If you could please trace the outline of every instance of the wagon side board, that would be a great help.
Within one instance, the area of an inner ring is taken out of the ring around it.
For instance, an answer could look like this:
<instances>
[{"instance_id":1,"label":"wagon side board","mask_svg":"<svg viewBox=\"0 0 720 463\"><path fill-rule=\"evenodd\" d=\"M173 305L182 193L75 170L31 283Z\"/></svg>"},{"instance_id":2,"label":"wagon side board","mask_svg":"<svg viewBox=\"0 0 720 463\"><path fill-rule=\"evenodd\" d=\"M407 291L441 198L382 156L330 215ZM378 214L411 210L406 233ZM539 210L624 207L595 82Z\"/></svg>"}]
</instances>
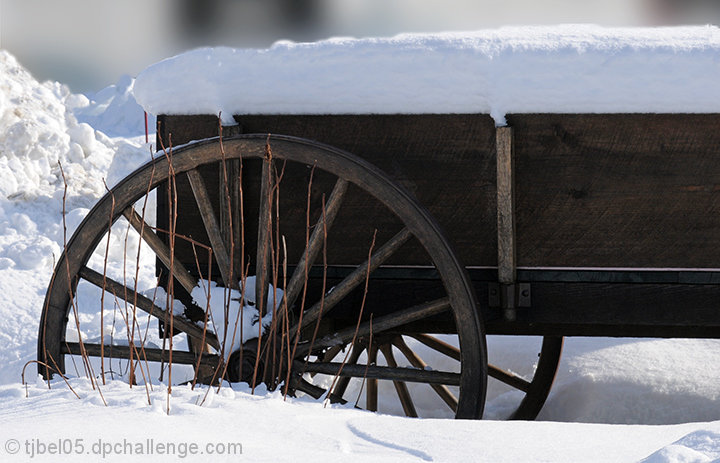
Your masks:
<instances>
[{"instance_id":1,"label":"wagon side board","mask_svg":"<svg viewBox=\"0 0 720 463\"><path fill-rule=\"evenodd\" d=\"M716 246L720 228L720 114L518 114L507 116L507 122L514 130L517 195L517 260L519 266L565 267L720 268L720 246Z\"/></svg>"},{"instance_id":2,"label":"wagon side board","mask_svg":"<svg viewBox=\"0 0 720 463\"><path fill-rule=\"evenodd\" d=\"M518 307L515 319L508 319L493 302L492 291L498 280L498 185L495 122L486 114L430 115L237 115L235 132L281 134L316 140L348 151L377 165L418 199L438 221L473 278L488 333L513 334L681 337L720 337L720 249L717 245L720 227L720 114L510 114L506 121L512 129L513 227L515 283L530 288L527 306ZM161 116L159 139L175 145L218 134L217 116ZM404 297L397 288L412 292L411 285L397 283L418 278L418 268L409 268L388 278L377 278L378 299ZM367 252L362 230L339 228L350 237L341 252L350 256ZM200 221L189 210L187 225L193 237L206 240ZM411 249L398 255L395 265L419 266ZM376 214L362 209L360 200L344 214ZM217 191L217 173L206 172L206 181L215 182L208 191ZM180 202L193 199L181 197L187 186L179 184ZM167 207L159 197L159 211Z\"/></svg>"}]
</instances>

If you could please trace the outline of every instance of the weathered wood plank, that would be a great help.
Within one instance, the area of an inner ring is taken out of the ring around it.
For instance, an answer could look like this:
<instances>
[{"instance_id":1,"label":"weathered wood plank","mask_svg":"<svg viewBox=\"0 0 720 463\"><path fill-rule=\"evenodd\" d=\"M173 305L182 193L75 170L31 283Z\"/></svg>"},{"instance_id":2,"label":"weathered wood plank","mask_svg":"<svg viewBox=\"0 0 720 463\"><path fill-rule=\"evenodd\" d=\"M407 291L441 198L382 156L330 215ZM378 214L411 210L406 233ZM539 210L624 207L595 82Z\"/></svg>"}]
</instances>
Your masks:
<instances>
[{"instance_id":1,"label":"weathered wood plank","mask_svg":"<svg viewBox=\"0 0 720 463\"><path fill-rule=\"evenodd\" d=\"M498 127L496 131L497 173L497 229L498 251L498 281L503 284L511 284L516 282L516 257L515 234L515 199L513 141L513 132L511 127Z\"/></svg>"},{"instance_id":2,"label":"weathered wood plank","mask_svg":"<svg viewBox=\"0 0 720 463\"><path fill-rule=\"evenodd\" d=\"M507 116L515 137L517 257L519 266L667 267L715 267L720 260L720 249L706 246L716 238L713 231L720 228L720 203L717 199L720 171L715 153L720 152L720 114L528 114ZM245 132L283 133L311 138L346 149L381 167L414 194L440 222L466 265L496 265L496 221L489 222L496 206L495 129L491 119L484 115L354 116L239 116ZM369 220L380 219L380 212L362 209L361 201L349 198L346 211L344 207L335 230L341 236L359 236L359 232L346 227L354 213L366 214ZM331 262L338 254L359 256L363 250L351 238L336 249L328 249ZM412 248L394 256L399 260L414 264ZM298 206L285 196L284 212ZM292 240L288 234L289 251L293 252ZM176 129L184 123L178 119Z\"/></svg>"}]
</instances>

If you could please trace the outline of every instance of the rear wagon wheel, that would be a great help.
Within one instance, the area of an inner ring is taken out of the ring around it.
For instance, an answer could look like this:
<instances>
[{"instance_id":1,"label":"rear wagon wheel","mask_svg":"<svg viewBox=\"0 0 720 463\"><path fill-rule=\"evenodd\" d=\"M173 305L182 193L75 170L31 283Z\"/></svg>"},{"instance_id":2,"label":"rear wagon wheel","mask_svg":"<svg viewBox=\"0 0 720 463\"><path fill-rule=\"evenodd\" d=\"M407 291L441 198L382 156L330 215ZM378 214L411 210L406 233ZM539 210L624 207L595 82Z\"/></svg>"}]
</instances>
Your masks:
<instances>
[{"instance_id":1,"label":"rear wagon wheel","mask_svg":"<svg viewBox=\"0 0 720 463\"><path fill-rule=\"evenodd\" d=\"M478 419L482 415L487 377L485 342L474 294L466 273L435 222L421 206L379 170L351 154L311 141L286 136L245 135L224 140L210 139L185 145L157 158L125 178L97 203L76 231L59 260L46 297L39 330L38 357L52 369L40 368L42 375L66 371L66 355L84 353L90 360L87 368L97 377L114 367L96 358L135 359L133 370L151 377L150 362L169 362L193 365L195 375L206 381L234 375L246 378L242 365L258 366L253 380L317 396L329 393L330 400L355 403L355 393L346 386L351 378L361 381L367 409L376 408L378 384L389 384L406 415L418 414L408 384L418 384L433 393L454 417ZM193 307L188 294L207 284L208 273L224 287L240 290L243 273L250 268L257 289L242 296L261 314L275 313L274 331L244 344L245 360L232 356L217 327L203 330L204 307ZM429 365L408 344L437 335L455 336L459 354L455 366ZM165 310L164 300L138 291L133 279L147 270L138 261L156 263L166 282L163 288L184 304L184 310ZM102 260L111 237L140 242L141 257L125 250L119 262ZM166 339L149 336L153 325L172 326L172 334L186 333L190 346L170 349ZM162 228L144 210L162 196L176 213ZM407 286L417 272L432 276L426 286L393 297L396 280ZM207 235L191 242L181 229L183 217L193 217ZM103 332L98 323L110 326L104 316L119 313L127 314L124 331ZM208 172L221 172L227 180L224 196L208 186ZM396 266L405 254L426 265L408 267ZM298 211L293 202L305 203L306 194L314 204ZM79 301L79 294L96 293L95 302ZM196 253L181 255L170 242ZM351 245L365 253L344 253ZM223 209L215 204L218 198L231 206ZM239 194L234 187L244 185Z\"/></svg>"}]
</instances>

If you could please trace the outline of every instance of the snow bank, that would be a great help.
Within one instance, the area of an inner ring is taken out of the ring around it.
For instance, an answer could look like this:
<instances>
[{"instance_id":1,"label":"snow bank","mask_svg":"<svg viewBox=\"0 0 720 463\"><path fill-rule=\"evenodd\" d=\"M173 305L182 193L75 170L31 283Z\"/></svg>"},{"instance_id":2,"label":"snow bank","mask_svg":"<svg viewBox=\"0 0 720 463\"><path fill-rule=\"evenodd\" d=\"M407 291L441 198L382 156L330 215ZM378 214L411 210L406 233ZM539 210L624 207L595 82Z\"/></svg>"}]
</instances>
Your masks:
<instances>
[{"instance_id":1,"label":"snow bank","mask_svg":"<svg viewBox=\"0 0 720 463\"><path fill-rule=\"evenodd\" d=\"M720 67L720 29L714 26L643 29L604 28L590 25L569 25L557 27L505 28L475 32L422 35L401 35L390 38L335 38L314 43L279 42L268 49L205 48L188 52L152 65L138 76L133 91L139 103L152 114L251 114L490 113L501 125L507 112L720 112L720 86L716 85Z\"/></svg>"},{"instance_id":2,"label":"snow bank","mask_svg":"<svg viewBox=\"0 0 720 463\"><path fill-rule=\"evenodd\" d=\"M102 180L115 151L115 144L104 135L96 131L88 124L78 122L66 104L80 97L71 94L67 88L57 83L38 83L8 52L0 51L0 156L0 267L4 269L31 270L52 268L53 255L59 256L63 237L62 220L62 198L64 191L64 179L59 165L63 166L68 188L66 205L71 226L77 210L86 210L105 190Z\"/></svg>"},{"instance_id":3,"label":"snow bank","mask_svg":"<svg viewBox=\"0 0 720 463\"><path fill-rule=\"evenodd\" d=\"M149 158L145 151L124 140L113 140L87 123L78 121L74 111L90 104L84 95L71 94L67 87L55 82L39 83L7 52L0 50L0 162L0 268L15 267L28 270L51 263L54 254L57 258L63 240L62 213L63 209L62 198L66 192L65 206L68 238L87 211L106 190L104 179L110 174L112 178L108 186Z\"/></svg>"},{"instance_id":4,"label":"snow bank","mask_svg":"<svg viewBox=\"0 0 720 463\"><path fill-rule=\"evenodd\" d=\"M0 383L15 382L24 363L34 357L37 327L43 300L54 264L62 251L64 236L68 238L95 202L107 190L103 181L109 174L117 180L149 157L147 149L125 140L110 138L90 125L77 119L75 109L92 104L85 96L72 94L65 85L54 82L40 83L7 52L0 50L0 275L0 294L4 295L0 317ZM67 234L63 229L63 199L67 181L67 195L65 203ZM64 181L60 164L66 176Z\"/></svg>"},{"instance_id":5,"label":"snow bank","mask_svg":"<svg viewBox=\"0 0 720 463\"><path fill-rule=\"evenodd\" d=\"M720 419L720 390L717 385L720 374L720 339L701 339L567 338L563 355L550 398L538 418L542 420L627 424L671 424L687 422L711 421ZM523 338L508 337L507 343L524 343ZM506 349L501 349L499 363L505 365Z\"/></svg>"},{"instance_id":6,"label":"snow bank","mask_svg":"<svg viewBox=\"0 0 720 463\"><path fill-rule=\"evenodd\" d=\"M62 180L58 162L62 163L67 167L68 181L73 191L82 194L98 195L104 190L102 183L97 181L97 173L104 170L112 157L111 141L97 133L90 125L78 122L71 112L66 108L65 101L76 99L65 86L55 83L39 83L6 52L0 50L0 131L3 135L0 139L0 195L10 199L43 195L50 196L61 190Z\"/></svg>"}]
</instances>

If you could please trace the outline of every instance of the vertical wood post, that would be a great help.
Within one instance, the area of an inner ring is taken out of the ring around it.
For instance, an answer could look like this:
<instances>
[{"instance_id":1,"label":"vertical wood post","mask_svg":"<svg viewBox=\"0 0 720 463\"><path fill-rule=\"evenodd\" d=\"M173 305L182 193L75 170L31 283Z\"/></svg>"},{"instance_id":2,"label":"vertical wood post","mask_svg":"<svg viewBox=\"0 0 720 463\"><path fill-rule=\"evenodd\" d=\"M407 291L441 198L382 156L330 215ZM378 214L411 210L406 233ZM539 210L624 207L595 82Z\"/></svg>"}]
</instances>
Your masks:
<instances>
[{"instance_id":1,"label":"vertical wood post","mask_svg":"<svg viewBox=\"0 0 720 463\"><path fill-rule=\"evenodd\" d=\"M515 216L514 158L513 139L513 132L511 127L497 127L496 132L497 166L497 220L498 242L498 274L499 282L503 284L512 284L516 282L516 252L515 233L516 229Z\"/></svg>"},{"instance_id":2,"label":"vertical wood post","mask_svg":"<svg viewBox=\"0 0 720 463\"><path fill-rule=\"evenodd\" d=\"M498 243L498 275L501 306L505 319L512 321L516 318L517 299L516 294L516 282L515 203L513 131L511 127L497 127L496 133L497 181L497 221Z\"/></svg>"}]
</instances>

